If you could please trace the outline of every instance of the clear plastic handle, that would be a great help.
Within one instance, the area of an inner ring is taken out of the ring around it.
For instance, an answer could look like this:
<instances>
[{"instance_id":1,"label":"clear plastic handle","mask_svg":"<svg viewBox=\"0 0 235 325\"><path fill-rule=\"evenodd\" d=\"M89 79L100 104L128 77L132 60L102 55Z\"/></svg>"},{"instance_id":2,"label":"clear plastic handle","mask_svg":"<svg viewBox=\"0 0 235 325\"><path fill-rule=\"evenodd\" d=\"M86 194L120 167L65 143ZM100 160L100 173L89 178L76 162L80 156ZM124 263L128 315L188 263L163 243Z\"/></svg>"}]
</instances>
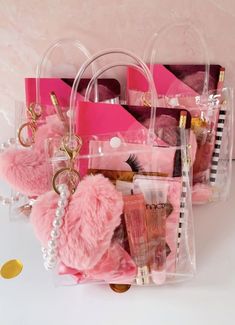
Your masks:
<instances>
[{"instance_id":1,"label":"clear plastic handle","mask_svg":"<svg viewBox=\"0 0 235 325\"><path fill-rule=\"evenodd\" d=\"M163 37L169 32L173 29L179 27L188 27L188 29L193 31L197 36L199 40L202 47L204 57L205 61L205 73L203 89L202 95L208 95L209 83L209 76L210 64L208 52L205 40L201 31L194 25L190 22L186 21L187 22L179 22L171 24L166 25L159 30L158 32L153 35L148 44L145 50L143 60L150 63L150 70L152 73L154 63L158 62L157 59L157 50L156 48L159 43L161 37Z\"/></svg>"},{"instance_id":2,"label":"clear plastic handle","mask_svg":"<svg viewBox=\"0 0 235 325\"><path fill-rule=\"evenodd\" d=\"M128 64L124 62L119 62L111 64L105 66L99 70L94 74L87 87L85 95L85 101L89 101L92 89L96 83L98 78L105 72L115 67L121 67L126 66L133 67L139 71L144 75L143 69L139 66L135 64L131 64L131 63ZM154 110L151 110L150 123L149 128L150 130L154 130L155 126L155 114ZM157 107L157 103L156 101L156 105ZM157 92L156 95L157 97Z\"/></svg>"},{"instance_id":3,"label":"clear plastic handle","mask_svg":"<svg viewBox=\"0 0 235 325\"><path fill-rule=\"evenodd\" d=\"M86 70L93 62L102 57L107 55L116 54L122 54L126 56L135 61L136 64L134 66L141 70L144 75L149 82L149 86L151 93L151 101L152 105L151 110L151 118L150 123L149 134L154 135L154 127L155 123L157 102L158 100L153 78L149 69L145 63L137 56L131 52L126 50L120 49L111 49L109 50L105 50L98 53L94 55L84 63L78 72L74 81L71 94L70 103L70 138L75 134L75 125L74 123L76 102L77 94L77 90L81 79L83 75ZM106 66L102 68L94 75L89 84L87 92L89 89L97 79L100 74L113 67L118 66L129 66L134 64L119 62L118 63L114 63ZM86 98L88 97L88 92L87 93Z\"/></svg>"},{"instance_id":4,"label":"clear plastic handle","mask_svg":"<svg viewBox=\"0 0 235 325\"><path fill-rule=\"evenodd\" d=\"M62 47L67 44L70 44L75 47L84 54L85 57L89 59L91 56L90 52L88 50L80 41L72 39L61 39L52 44L44 53L38 65L37 64L36 75L36 102L39 106L41 103L40 84L40 79L42 75L43 69L48 59L52 53L56 48ZM95 69L95 65L92 65L92 71L94 74Z\"/></svg>"}]
</instances>

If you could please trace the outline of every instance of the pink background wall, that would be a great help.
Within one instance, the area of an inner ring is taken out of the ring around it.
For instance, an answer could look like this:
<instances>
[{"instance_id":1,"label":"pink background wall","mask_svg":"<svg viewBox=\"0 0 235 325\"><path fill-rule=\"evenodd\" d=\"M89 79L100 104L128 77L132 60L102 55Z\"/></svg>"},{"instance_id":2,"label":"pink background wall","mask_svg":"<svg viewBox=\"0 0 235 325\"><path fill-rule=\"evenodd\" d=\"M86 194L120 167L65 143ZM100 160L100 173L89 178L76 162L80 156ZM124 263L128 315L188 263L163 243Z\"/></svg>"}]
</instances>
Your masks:
<instances>
[{"instance_id":1,"label":"pink background wall","mask_svg":"<svg viewBox=\"0 0 235 325\"><path fill-rule=\"evenodd\" d=\"M23 100L24 96L23 80L24 76L34 76L36 66L44 50L56 39L67 37L79 39L83 43L93 52L108 47L123 47L131 50L142 56L146 42L152 34L165 24L184 19L188 19L202 30L205 36L211 62L218 63L225 66L227 70L226 79L228 84L235 86L235 76L234 72L235 64L235 4L234 0L114 0L46 0L42 1L34 0L0 0L0 114L1 121L0 136L1 140L9 135L14 113L14 100ZM203 60L202 51L197 49L198 42L186 37L187 28L181 34L178 43L175 42L176 33L171 35L161 42L159 57L159 62L167 61L184 60L199 61ZM75 72L73 65L61 65L57 67L60 72L65 68Z\"/></svg>"}]
</instances>

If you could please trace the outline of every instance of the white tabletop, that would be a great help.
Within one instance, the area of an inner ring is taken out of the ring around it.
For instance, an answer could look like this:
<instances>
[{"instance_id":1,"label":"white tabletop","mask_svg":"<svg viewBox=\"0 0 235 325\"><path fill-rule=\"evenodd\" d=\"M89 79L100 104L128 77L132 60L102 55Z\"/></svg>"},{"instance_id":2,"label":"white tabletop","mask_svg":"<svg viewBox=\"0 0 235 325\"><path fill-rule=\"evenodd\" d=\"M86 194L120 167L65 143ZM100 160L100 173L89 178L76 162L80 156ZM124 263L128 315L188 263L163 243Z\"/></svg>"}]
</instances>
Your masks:
<instances>
[{"instance_id":1,"label":"white tabletop","mask_svg":"<svg viewBox=\"0 0 235 325\"><path fill-rule=\"evenodd\" d=\"M19 277L12 280L5 280L0 277L0 325L45 325L54 324L58 325L67 324L96 324L109 325L122 324L193 325L219 325L223 324L230 325L235 325L235 217L234 213L235 207L235 174L230 199L226 202L204 206L194 208L197 255L197 276L189 282L173 286L158 288L137 288L133 287L127 292L123 294L117 294L110 290L108 286L91 285L71 287L55 287L50 274L43 269L39 245L34 236L30 224L23 222L9 222L6 208L1 208L0 225L0 264L11 258L20 258L24 264L23 272ZM233 167L235 171L235 161Z\"/></svg>"}]
</instances>

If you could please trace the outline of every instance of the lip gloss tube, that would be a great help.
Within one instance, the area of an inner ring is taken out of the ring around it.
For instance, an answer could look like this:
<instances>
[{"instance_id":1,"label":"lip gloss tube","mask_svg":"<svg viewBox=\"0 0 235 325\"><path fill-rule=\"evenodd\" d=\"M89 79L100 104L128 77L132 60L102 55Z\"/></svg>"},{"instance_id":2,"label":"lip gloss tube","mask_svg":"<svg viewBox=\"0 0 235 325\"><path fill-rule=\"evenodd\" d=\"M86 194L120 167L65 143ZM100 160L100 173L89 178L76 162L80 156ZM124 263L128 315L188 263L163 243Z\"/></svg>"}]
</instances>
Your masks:
<instances>
[{"instance_id":1,"label":"lip gloss tube","mask_svg":"<svg viewBox=\"0 0 235 325\"><path fill-rule=\"evenodd\" d=\"M149 257L148 264L150 268L153 282L159 285L163 284L166 280L166 213L166 205L167 201L168 185L166 181L159 180L143 179L137 179L134 181L134 185L144 196L146 207L147 233L148 245L148 249Z\"/></svg>"},{"instance_id":2,"label":"lip gloss tube","mask_svg":"<svg viewBox=\"0 0 235 325\"><path fill-rule=\"evenodd\" d=\"M137 194L135 195L129 195L123 196L124 204L124 214L127 231L131 255L137 266L137 270L136 283L139 285L144 285L149 284L148 252L147 232L146 217L146 212L144 196L141 194Z\"/></svg>"}]
</instances>

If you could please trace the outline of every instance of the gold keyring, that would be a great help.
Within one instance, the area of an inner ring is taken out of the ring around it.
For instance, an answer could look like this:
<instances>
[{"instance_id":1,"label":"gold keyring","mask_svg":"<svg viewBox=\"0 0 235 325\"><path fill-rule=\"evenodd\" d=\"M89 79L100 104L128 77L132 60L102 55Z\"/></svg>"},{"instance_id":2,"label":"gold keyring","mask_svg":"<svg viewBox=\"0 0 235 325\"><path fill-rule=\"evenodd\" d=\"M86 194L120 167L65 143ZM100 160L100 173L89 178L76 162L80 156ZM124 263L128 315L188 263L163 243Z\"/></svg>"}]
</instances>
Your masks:
<instances>
[{"instance_id":1,"label":"gold keyring","mask_svg":"<svg viewBox=\"0 0 235 325\"><path fill-rule=\"evenodd\" d=\"M39 106L41 110L40 113L37 113L35 109L35 108L37 105L35 103L31 103L28 109L28 113L30 114L33 121L34 121L38 120L41 116L42 114L43 108L42 106L38 104L38 107Z\"/></svg>"},{"instance_id":2,"label":"gold keyring","mask_svg":"<svg viewBox=\"0 0 235 325\"><path fill-rule=\"evenodd\" d=\"M20 143L23 147L29 147L34 143L34 139L36 130L36 127L31 124L33 123L28 122L23 124L22 124L19 129L18 132L18 139ZM22 137L22 132L25 127L26 129L26 127L31 129L32 132L32 136L31 141L28 141L29 139L26 140L28 142L25 142Z\"/></svg>"},{"instance_id":3,"label":"gold keyring","mask_svg":"<svg viewBox=\"0 0 235 325\"><path fill-rule=\"evenodd\" d=\"M57 188L56 184L56 180L60 174L65 173L63 172L68 171L72 174L73 173L77 175L80 182L81 179L80 174L77 170L76 170L72 168L66 167L64 168L63 168L57 171L53 177L53 178L52 182L54 191L58 194L60 194L59 190ZM72 189L72 193L74 193L76 189L76 187Z\"/></svg>"},{"instance_id":4,"label":"gold keyring","mask_svg":"<svg viewBox=\"0 0 235 325\"><path fill-rule=\"evenodd\" d=\"M79 152L81 148L83 143L81 137L75 135L73 136L77 142L77 148L73 149L74 148L69 148L66 144L66 140L69 139L69 135L68 135L63 138L63 146L65 151L68 155L70 158L71 159L75 159L75 158Z\"/></svg>"}]
</instances>

